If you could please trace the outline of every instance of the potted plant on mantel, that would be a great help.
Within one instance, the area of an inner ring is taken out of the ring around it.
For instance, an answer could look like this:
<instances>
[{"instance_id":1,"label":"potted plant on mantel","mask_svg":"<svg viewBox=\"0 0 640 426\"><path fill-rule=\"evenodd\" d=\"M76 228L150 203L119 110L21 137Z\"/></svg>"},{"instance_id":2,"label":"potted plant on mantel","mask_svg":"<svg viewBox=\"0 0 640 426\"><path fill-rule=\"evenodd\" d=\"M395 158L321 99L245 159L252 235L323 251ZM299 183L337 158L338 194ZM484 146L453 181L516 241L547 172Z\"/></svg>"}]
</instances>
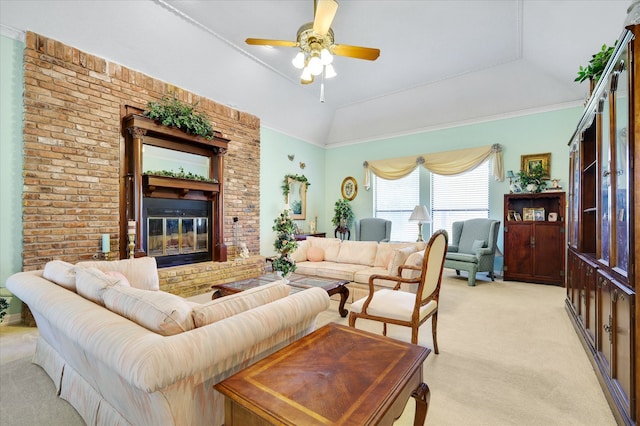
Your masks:
<instances>
[{"instance_id":1,"label":"potted plant on mantel","mask_svg":"<svg viewBox=\"0 0 640 426\"><path fill-rule=\"evenodd\" d=\"M342 198L335 202L334 208L334 216L332 220L333 225L337 227L337 229L340 234L344 234L352 226L354 219L354 214L351 206L349 200Z\"/></svg>"},{"instance_id":2,"label":"potted plant on mantel","mask_svg":"<svg viewBox=\"0 0 640 426\"><path fill-rule=\"evenodd\" d=\"M543 178L547 174L546 172L541 164L536 164L530 168L528 172L524 170L518 171L517 179L522 189L528 192L532 193L536 193L540 192L546 188L546 179Z\"/></svg>"},{"instance_id":3,"label":"potted plant on mantel","mask_svg":"<svg viewBox=\"0 0 640 426\"><path fill-rule=\"evenodd\" d=\"M278 255L273 261L273 270L280 275L286 280L290 273L295 272L296 268L295 262L289 255L297 248L298 243L295 237L295 225L289 214L289 210L285 209L274 221L274 225L272 228L276 233L276 239L274 243L274 247Z\"/></svg>"},{"instance_id":4,"label":"potted plant on mantel","mask_svg":"<svg viewBox=\"0 0 640 426\"><path fill-rule=\"evenodd\" d=\"M193 106L182 102L174 96L164 95L159 102L149 102L147 106L148 110L144 111L143 115L157 121L163 125L169 127L175 127L189 134L203 137L210 140L215 136L215 132L207 115L196 110L197 103Z\"/></svg>"}]
</instances>

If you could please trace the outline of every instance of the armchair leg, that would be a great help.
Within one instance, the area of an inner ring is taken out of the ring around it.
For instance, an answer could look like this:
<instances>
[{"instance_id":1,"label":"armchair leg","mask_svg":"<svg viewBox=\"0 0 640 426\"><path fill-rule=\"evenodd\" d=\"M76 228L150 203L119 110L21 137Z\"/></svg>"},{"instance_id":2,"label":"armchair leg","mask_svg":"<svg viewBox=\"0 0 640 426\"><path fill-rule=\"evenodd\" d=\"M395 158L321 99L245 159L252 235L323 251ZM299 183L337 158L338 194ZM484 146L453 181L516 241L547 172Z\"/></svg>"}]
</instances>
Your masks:
<instances>
[{"instance_id":1,"label":"armchair leg","mask_svg":"<svg viewBox=\"0 0 640 426\"><path fill-rule=\"evenodd\" d=\"M468 286L475 286L476 284L476 273L474 272L469 272L468 275Z\"/></svg>"},{"instance_id":2,"label":"armchair leg","mask_svg":"<svg viewBox=\"0 0 640 426\"><path fill-rule=\"evenodd\" d=\"M434 348L434 352L435 354L439 354L438 346L437 341L437 320L438 316L437 310L433 315L431 319L432 325L432 336Z\"/></svg>"},{"instance_id":3,"label":"armchair leg","mask_svg":"<svg viewBox=\"0 0 640 426\"><path fill-rule=\"evenodd\" d=\"M456 270L456 275L459 276L460 276L460 270Z\"/></svg>"},{"instance_id":4,"label":"armchair leg","mask_svg":"<svg viewBox=\"0 0 640 426\"><path fill-rule=\"evenodd\" d=\"M495 281L495 275L493 271L492 271L488 273L489 279L490 277L492 281Z\"/></svg>"}]
</instances>

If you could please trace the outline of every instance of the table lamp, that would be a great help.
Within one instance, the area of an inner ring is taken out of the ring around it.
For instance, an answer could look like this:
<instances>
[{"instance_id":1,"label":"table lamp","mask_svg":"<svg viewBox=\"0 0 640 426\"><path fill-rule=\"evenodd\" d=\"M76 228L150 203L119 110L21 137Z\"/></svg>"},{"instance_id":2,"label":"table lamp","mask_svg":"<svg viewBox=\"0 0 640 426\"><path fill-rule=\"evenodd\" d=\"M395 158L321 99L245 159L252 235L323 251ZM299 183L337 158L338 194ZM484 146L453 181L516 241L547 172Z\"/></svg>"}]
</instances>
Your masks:
<instances>
[{"instance_id":1,"label":"table lamp","mask_svg":"<svg viewBox=\"0 0 640 426\"><path fill-rule=\"evenodd\" d=\"M432 222L428 211L426 207L422 205L417 205L414 209L408 221L418 221L418 237L417 242L423 242L422 231L422 224Z\"/></svg>"}]
</instances>

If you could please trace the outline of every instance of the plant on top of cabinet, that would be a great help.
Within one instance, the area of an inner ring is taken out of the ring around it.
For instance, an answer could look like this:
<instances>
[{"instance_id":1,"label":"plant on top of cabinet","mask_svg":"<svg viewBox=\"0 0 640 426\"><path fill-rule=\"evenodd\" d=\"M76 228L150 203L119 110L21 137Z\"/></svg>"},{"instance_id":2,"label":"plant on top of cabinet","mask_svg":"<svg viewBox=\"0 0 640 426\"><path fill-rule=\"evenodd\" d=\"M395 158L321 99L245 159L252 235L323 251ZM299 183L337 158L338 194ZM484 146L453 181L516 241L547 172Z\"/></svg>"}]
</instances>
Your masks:
<instances>
[{"instance_id":1,"label":"plant on top of cabinet","mask_svg":"<svg viewBox=\"0 0 640 426\"><path fill-rule=\"evenodd\" d=\"M600 51L593 55L586 67L579 66L578 76L573 80L577 82L582 82L586 80L598 81L600 77L605 69L606 65L614 51L614 47L617 42L617 40L612 47L609 47L605 44L603 44Z\"/></svg>"}]
</instances>

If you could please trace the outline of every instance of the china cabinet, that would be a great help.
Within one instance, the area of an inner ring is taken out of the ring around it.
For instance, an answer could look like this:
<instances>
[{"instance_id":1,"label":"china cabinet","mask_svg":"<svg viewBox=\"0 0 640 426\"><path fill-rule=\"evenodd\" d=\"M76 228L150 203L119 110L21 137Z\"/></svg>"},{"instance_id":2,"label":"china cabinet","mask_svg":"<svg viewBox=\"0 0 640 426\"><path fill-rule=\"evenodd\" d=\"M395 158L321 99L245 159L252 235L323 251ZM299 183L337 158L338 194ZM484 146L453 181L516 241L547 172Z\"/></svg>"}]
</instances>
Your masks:
<instances>
[{"instance_id":1,"label":"china cabinet","mask_svg":"<svg viewBox=\"0 0 640 426\"><path fill-rule=\"evenodd\" d=\"M570 182L567 215L568 235L566 294L566 307L592 363L618 423L636 426L638 419L639 351L640 341L638 319L640 315L636 297L638 277L636 263L640 256L640 214L636 209L640 201L640 170L633 164L640 164L640 88L640 25L631 25L624 30L602 76L595 86L576 130L570 141Z\"/></svg>"},{"instance_id":2,"label":"china cabinet","mask_svg":"<svg viewBox=\"0 0 640 426\"><path fill-rule=\"evenodd\" d=\"M564 257L565 225L564 219L565 205L565 192L543 192L532 194L504 194L504 205L505 222L504 231L504 279L547 284L563 285L565 273Z\"/></svg>"}]
</instances>

